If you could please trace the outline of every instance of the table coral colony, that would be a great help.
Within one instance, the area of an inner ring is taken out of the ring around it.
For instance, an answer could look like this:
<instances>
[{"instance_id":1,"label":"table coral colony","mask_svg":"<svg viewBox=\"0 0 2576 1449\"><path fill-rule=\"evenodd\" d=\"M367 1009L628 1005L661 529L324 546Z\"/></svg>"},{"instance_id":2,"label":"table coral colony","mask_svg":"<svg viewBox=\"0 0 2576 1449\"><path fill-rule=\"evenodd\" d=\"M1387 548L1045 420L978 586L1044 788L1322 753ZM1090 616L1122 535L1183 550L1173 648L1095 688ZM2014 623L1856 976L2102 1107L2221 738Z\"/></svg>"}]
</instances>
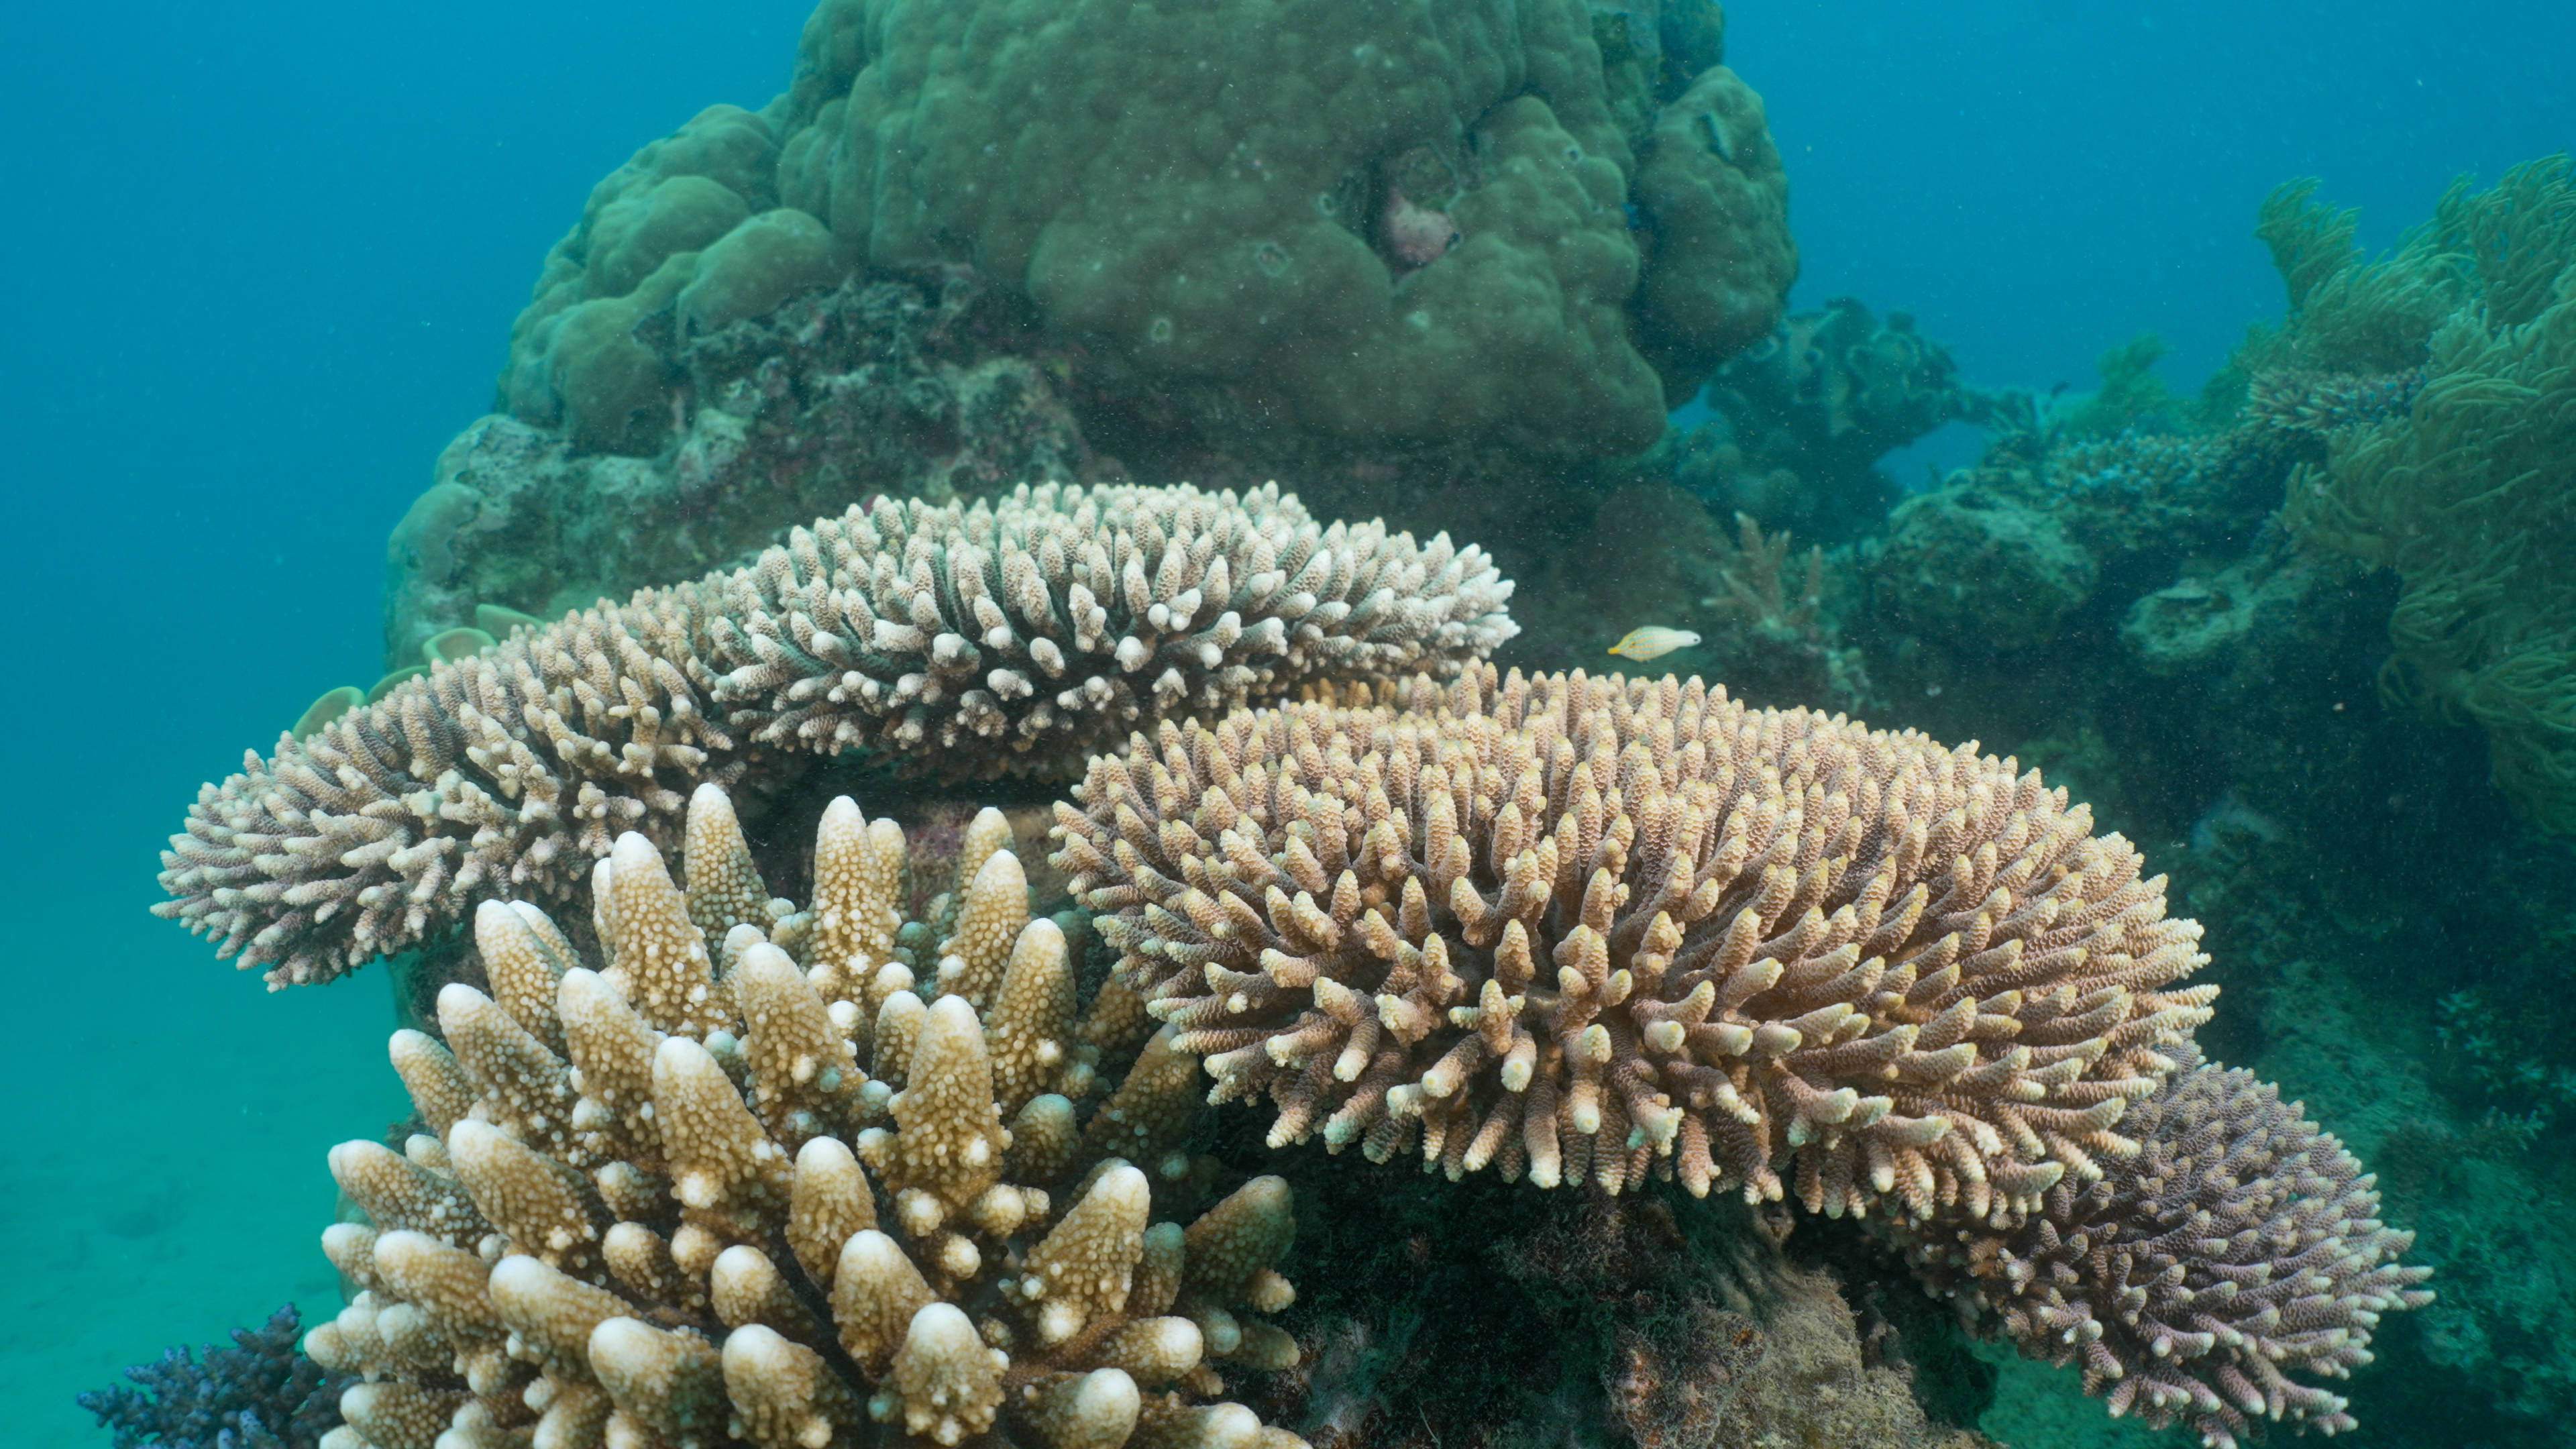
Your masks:
<instances>
[{"instance_id":1,"label":"table coral colony","mask_svg":"<svg viewBox=\"0 0 2576 1449\"><path fill-rule=\"evenodd\" d=\"M1275 698L1320 677L1385 678L1483 655L1510 636L1507 584L1476 547L1315 520L1273 485L1245 497L1187 488L1045 486L974 506L879 503L799 530L747 567L585 610L414 678L205 790L165 857L163 913L270 970L272 985L328 979L459 920L478 896L501 890L563 900L623 829L670 843L690 787L739 780L757 761L777 789L784 756L810 761L859 747L947 777L1069 773L1132 727L1174 711L1214 714Z\"/></svg>"}]
</instances>

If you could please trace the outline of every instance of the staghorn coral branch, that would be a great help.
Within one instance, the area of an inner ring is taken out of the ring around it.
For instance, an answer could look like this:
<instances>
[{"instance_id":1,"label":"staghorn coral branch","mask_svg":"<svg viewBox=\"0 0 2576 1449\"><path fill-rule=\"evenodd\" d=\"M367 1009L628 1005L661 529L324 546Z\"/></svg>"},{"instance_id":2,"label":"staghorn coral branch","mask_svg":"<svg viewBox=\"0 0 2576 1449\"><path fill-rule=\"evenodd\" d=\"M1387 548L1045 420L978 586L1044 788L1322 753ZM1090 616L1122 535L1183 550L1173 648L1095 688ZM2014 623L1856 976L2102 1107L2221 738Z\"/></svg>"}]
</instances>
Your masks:
<instances>
[{"instance_id":1,"label":"staghorn coral branch","mask_svg":"<svg viewBox=\"0 0 2576 1449\"><path fill-rule=\"evenodd\" d=\"M1761 1201L1793 1191L1810 1210L2013 1218L2135 1148L2117 1129L2128 1102L2155 1091L2216 990L2172 985L2200 965L2197 922L2165 918L2162 877L2141 880L2137 850L2010 762L1805 711L1751 711L1693 680L1499 674L1482 665L1446 687L1429 680L1230 717L1217 725L1166 723L1122 757L1100 757L1059 817L1062 867L1121 956L1121 973L1217 1079L1212 1099L1271 1097L1274 1146L1319 1134L1380 1160L1411 1149L1453 1177L1491 1165L1548 1187L1588 1180L1614 1192L1654 1171Z\"/></svg>"},{"instance_id":2,"label":"staghorn coral branch","mask_svg":"<svg viewBox=\"0 0 2576 1449\"><path fill-rule=\"evenodd\" d=\"M1480 657L1517 632L1504 609L1511 588L1477 549L1362 525L1319 525L1274 485L1252 492L1047 485L969 507L885 502L798 530L745 568L583 611L418 678L205 788L164 856L162 914L215 941L219 955L266 966L271 987L327 980L461 918L474 900L506 894L563 902L625 830L670 844L689 791L700 783L735 785L756 765L776 779L780 760L873 749L912 769L956 777L1077 772L1084 757L1166 717L1212 714L1277 698L1316 678L1388 678Z\"/></svg>"},{"instance_id":3,"label":"staghorn coral branch","mask_svg":"<svg viewBox=\"0 0 2576 1449\"><path fill-rule=\"evenodd\" d=\"M2210 1445L2231 1449L2253 1415L2298 1422L2330 1432L2356 1427L2341 1396L2288 1376L2296 1371L2338 1379L2371 1359L2368 1343L2380 1314L2423 1306L2434 1295L2415 1287L2431 1270L2398 1263L2414 1236L2382 1225L2373 1181L2339 1142L2248 1072L2201 1064L2195 1048L2177 1050L2179 1070L2157 1094L2134 1105L2127 1124L2142 1148L2092 1183L2061 1182L2027 1221L2001 1233L1984 1224L1937 1223L1896 1229L1917 1269L1936 1290L1990 1307L2025 1354L2059 1364L2080 1363L2086 1389L2157 1428L2179 1419Z\"/></svg>"}]
</instances>

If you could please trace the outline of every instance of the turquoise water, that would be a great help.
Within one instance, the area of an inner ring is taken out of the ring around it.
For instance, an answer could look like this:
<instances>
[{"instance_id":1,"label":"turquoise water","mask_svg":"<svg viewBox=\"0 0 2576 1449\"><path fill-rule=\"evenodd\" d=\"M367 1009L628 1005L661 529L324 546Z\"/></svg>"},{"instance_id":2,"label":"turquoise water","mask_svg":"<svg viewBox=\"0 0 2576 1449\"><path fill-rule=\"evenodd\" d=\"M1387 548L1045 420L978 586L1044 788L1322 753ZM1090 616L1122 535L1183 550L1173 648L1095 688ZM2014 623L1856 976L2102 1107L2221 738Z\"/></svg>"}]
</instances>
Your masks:
<instances>
[{"instance_id":1,"label":"turquoise water","mask_svg":"<svg viewBox=\"0 0 2576 1449\"><path fill-rule=\"evenodd\" d=\"M0 907L15 924L11 1044L0 1055L0 1221L21 1260L0 1291L0 1439L49 1447L106 1443L71 1398L173 1344L209 1342L291 1300L313 1321L338 1309L340 1285L316 1244L335 1207L325 1150L382 1132L409 1110L383 1054L395 1017L384 970L274 995L147 910L159 848L198 787L270 743L317 692L384 669L384 544L451 436L481 413L537 263L601 176L714 101L758 106L786 80L805 7L443 7L437 14L275 4L12 15L0 28L6 271L17 293L0 359L16 427L0 467L9 716L20 724L0 845ZM1846 294L1911 313L1977 387L2090 390L2098 355L2143 331L2170 344L2156 375L2188 396L2254 322L2280 316L2282 287L2250 230L2256 205L2278 181L2317 174L2375 251L2430 212L2445 185L2576 145L2576 21L2562 5L2231 7L2197 4L2092 10L1991 3L1855 19L1844 7L1752 1L1728 10L1727 61L1763 96L1784 163L1800 266L1790 311ZM2356 1071L2351 1042L2277 1019L2222 1042L2298 1092L2367 1156L2401 1120L2493 1126L2500 1095L2444 1066L2429 1020L2408 1020ZM2532 964L2451 961L2441 923L2359 924L2388 949L2348 968L2359 1041L2387 999L2420 1017L2430 996L2387 983L2408 954L2496 991L2533 978ZM1995 1354L2003 1379L1982 1430L2014 1446L2124 1442L2060 1375ZM2227 822L2227 780L2181 779L2155 801L2105 799L2104 817L2139 833L2156 869L2188 861L2194 821ZM2197 875L2219 942L2270 951L2244 1000L2300 976L2214 866ZM2564 1204L2564 1130L2522 1153L2479 1158L2477 1187ZM1902 484L1975 459L1984 434L1955 422L1887 465ZM2406 791L2486 790L2477 743L2451 733ZM2557 1262L2549 1227L2482 1236L2469 1271L2491 1282L2526 1252ZM2016 744L1957 695L1886 722ZM2547 1379L2558 1349L2441 1343L2442 1362L2526 1356ZM2551 1443L2546 1427L2480 1406L2497 1445ZM2564 837L2531 836L2535 875L2567 861ZM1585 647L1524 663L1598 665ZM2518 829L2492 799L2470 822ZM2050 775L2084 780L2080 747Z\"/></svg>"}]
</instances>

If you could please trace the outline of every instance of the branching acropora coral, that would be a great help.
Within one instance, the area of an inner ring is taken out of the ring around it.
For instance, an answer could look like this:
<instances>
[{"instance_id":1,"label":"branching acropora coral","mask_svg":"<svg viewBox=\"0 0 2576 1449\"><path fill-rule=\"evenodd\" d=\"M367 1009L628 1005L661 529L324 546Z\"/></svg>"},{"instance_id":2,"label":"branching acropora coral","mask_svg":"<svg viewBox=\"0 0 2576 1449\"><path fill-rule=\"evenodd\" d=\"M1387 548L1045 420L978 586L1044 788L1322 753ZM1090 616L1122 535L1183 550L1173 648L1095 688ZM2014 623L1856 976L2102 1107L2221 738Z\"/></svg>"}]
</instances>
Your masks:
<instances>
[{"instance_id":1,"label":"branching acropora coral","mask_svg":"<svg viewBox=\"0 0 2576 1449\"><path fill-rule=\"evenodd\" d=\"M1274 485L1240 496L1192 488L1045 486L970 507L884 501L797 531L746 568L600 605L428 672L206 787L164 857L162 914L217 942L219 955L267 966L272 987L329 979L459 918L475 900L512 894L561 903L624 830L670 845L692 787L735 784L760 755L878 750L916 769L953 776L1078 771L1085 756L1160 718L1224 711L1276 698L1315 678L1367 679L1452 670L1512 637L1507 584L1476 547L1388 533L1382 524L1320 526Z\"/></svg>"},{"instance_id":2,"label":"branching acropora coral","mask_svg":"<svg viewBox=\"0 0 2576 1449\"><path fill-rule=\"evenodd\" d=\"M1589 1180L1615 1191L1653 1170L1675 1172L1689 1189L1779 1199L1790 1184L1809 1209L2012 1217L2136 1147L2115 1129L2129 1103L2156 1090L2216 989L2172 985L2201 964L2196 922L2166 918L2162 878L2141 879L2138 851L2013 763L1804 711L1752 711L1694 680L1498 674L1488 665L1454 682L1407 681L1373 704L1368 691L1141 734L1126 758L1100 757L1060 817L1062 865L1122 956L1120 972L1217 1079L1214 1098L1271 1097L1274 1145L1321 1134L1380 1160L1413 1148L1454 1177L1492 1164L1547 1186Z\"/></svg>"},{"instance_id":3,"label":"branching acropora coral","mask_svg":"<svg viewBox=\"0 0 2576 1449\"><path fill-rule=\"evenodd\" d=\"M2106 1394L2114 1415L2134 1409L2153 1427L2180 1420L2213 1446L2232 1448L2252 1415L2301 1422L2329 1432L2356 1427L2341 1396L2287 1377L2295 1371L2340 1378L2371 1359L2367 1344L2381 1313L2423 1306L2434 1295L2415 1287L2431 1270L2397 1263L2414 1236L2381 1224L2374 1182L2335 1139L2248 1072L2203 1065L2186 1049L2182 1072L2132 1110L2127 1124L2143 1147L2094 1183L2060 1182L2028 1221L2000 1235L1985 1225L1910 1234L1909 1253L1934 1286L1998 1310L2005 1331L2033 1357L2081 1365L2087 1392Z\"/></svg>"},{"instance_id":4,"label":"branching acropora coral","mask_svg":"<svg viewBox=\"0 0 2576 1449\"><path fill-rule=\"evenodd\" d=\"M1081 1449L1298 1449L1303 1442L1224 1399L1218 1363L1259 1370L1294 1365L1295 1343L1259 1317L1294 1297L1272 1265L1294 1230L1284 1183L1255 1178L1187 1226L1151 1220L1156 1187L1193 1103L1160 1038L1103 1100L1103 1065L1152 1028L1114 983L1081 1012L1062 929L1029 917L1024 877L996 812L971 826L945 940L900 920L903 833L837 799L818 829L812 905L769 900L721 791L702 786L690 805L683 891L650 841L630 832L598 867L592 903L609 963L584 968L548 917L526 903L485 903L474 923L494 994L451 984L438 999L443 1040L397 1032L391 1056L429 1128L401 1154L364 1140L333 1149L333 1176L371 1220L328 1229L324 1251L364 1291L306 1347L326 1367L367 1376L344 1394L333 1449L506 1445L803 1448L969 1441ZM937 962L901 959L906 938Z\"/></svg>"}]
</instances>

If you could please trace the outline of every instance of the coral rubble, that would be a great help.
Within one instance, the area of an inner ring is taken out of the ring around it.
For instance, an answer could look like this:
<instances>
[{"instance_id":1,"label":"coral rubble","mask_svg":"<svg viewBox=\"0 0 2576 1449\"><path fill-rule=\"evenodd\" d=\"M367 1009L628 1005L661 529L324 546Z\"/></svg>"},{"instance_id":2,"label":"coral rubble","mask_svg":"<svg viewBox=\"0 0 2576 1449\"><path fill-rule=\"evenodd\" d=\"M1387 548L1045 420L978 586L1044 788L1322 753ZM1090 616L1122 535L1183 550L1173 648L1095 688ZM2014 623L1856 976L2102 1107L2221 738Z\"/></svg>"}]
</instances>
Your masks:
<instances>
[{"instance_id":1,"label":"coral rubble","mask_svg":"<svg viewBox=\"0 0 2576 1449\"><path fill-rule=\"evenodd\" d=\"M272 986L328 979L458 918L476 897L512 891L560 902L625 829L669 841L692 784L733 783L761 752L818 757L862 747L950 777L1076 771L1084 754L1170 713L1214 713L1282 694L1315 677L1380 678L1480 657L1512 634L1504 583L1476 548L1389 534L1381 524L1320 526L1274 486L1252 493L1050 485L972 507L885 502L801 529L746 568L593 608L430 671L205 788L164 858L162 913L269 970Z\"/></svg>"},{"instance_id":2,"label":"coral rubble","mask_svg":"<svg viewBox=\"0 0 2576 1449\"><path fill-rule=\"evenodd\" d=\"M1383 703L1307 703L1138 737L1128 758L1102 757L1060 815L1065 867L1132 984L1217 1078L1216 1098L1270 1096L1278 1105L1274 1144L1322 1136L1379 1160L1415 1148L1453 1177L1491 1165L1546 1186L1591 1181L1614 1192L1654 1171L1759 1200L1794 1190L1810 1210L2011 1217L2135 1147L2112 1127L2173 1068L2164 1053L2206 1017L2215 988L2172 986L2199 965L2197 923L2165 918L2161 877L2141 880L2136 849L2011 763L1802 711L1750 711L1692 680L1498 675L1489 665L1445 688L1422 680Z\"/></svg>"},{"instance_id":3,"label":"coral rubble","mask_svg":"<svg viewBox=\"0 0 2576 1449\"><path fill-rule=\"evenodd\" d=\"M682 889L651 842L630 832L596 871L592 906L610 957L600 969L578 963L553 923L527 903L485 903L475 922L495 993L451 984L438 1002L444 1039L398 1032L391 1053L427 1127L402 1153L362 1140L332 1150L333 1176L369 1219L326 1231L325 1252L364 1291L306 1341L316 1361L366 1378L342 1394L338 1449L525 1442L559 1446L957 1444L995 1432L1064 1449L1151 1445L1292 1449L1301 1442L1227 1399L1224 1375L1292 1367L1298 1347L1264 1319L1294 1297L1272 1265L1295 1227L1283 1183L1258 1177L1183 1225L1155 1211L1192 1190L1179 1142L1193 1103L1161 1037L1118 1074L1151 1025L1113 983L1083 1009L1059 925L1030 917L1023 878L998 815L971 826L944 938L900 918L903 832L838 799L817 831L812 902L770 899L721 792L704 786L691 803Z\"/></svg>"}]
</instances>

